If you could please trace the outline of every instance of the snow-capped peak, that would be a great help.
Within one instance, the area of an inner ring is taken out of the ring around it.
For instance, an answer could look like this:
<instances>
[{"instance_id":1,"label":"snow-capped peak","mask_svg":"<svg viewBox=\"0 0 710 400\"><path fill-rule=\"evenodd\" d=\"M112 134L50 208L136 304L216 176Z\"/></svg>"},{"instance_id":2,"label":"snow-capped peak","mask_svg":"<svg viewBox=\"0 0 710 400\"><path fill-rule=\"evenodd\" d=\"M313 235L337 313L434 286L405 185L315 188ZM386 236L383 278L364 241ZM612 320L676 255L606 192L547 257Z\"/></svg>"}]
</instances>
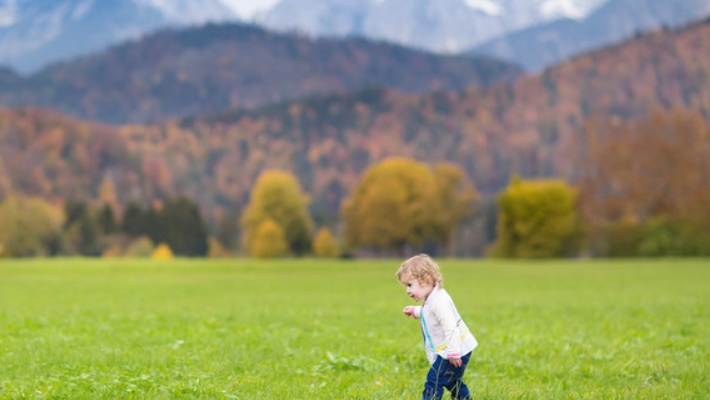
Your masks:
<instances>
[{"instance_id":1,"label":"snow-capped peak","mask_svg":"<svg viewBox=\"0 0 710 400\"><path fill-rule=\"evenodd\" d=\"M217 21L232 20L237 17L230 8L226 6L222 0L199 1L191 0L132 0L137 4L154 8L160 11L168 20L183 23L200 23L208 21Z\"/></svg>"},{"instance_id":2,"label":"snow-capped peak","mask_svg":"<svg viewBox=\"0 0 710 400\"><path fill-rule=\"evenodd\" d=\"M17 0L9 0L0 2L0 27L8 27L13 25L17 22L18 16L18 11Z\"/></svg>"},{"instance_id":3,"label":"snow-capped peak","mask_svg":"<svg viewBox=\"0 0 710 400\"><path fill-rule=\"evenodd\" d=\"M92 7L95 0L86 0L76 5L71 14L71 18L75 21L77 21L81 19L89 12Z\"/></svg>"},{"instance_id":4,"label":"snow-capped peak","mask_svg":"<svg viewBox=\"0 0 710 400\"><path fill-rule=\"evenodd\" d=\"M500 15L502 11L502 7L493 0L464 0L465 4L469 7L475 10L481 11L485 14L492 16L496 16Z\"/></svg>"},{"instance_id":5,"label":"snow-capped peak","mask_svg":"<svg viewBox=\"0 0 710 400\"><path fill-rule=\"evenodd\" d=\"M594 10L608 1L609 0L545 0L540 5L540 11L543 16L549 20L552 20L560 18L569 18L578 20L582 20Z\"/></svg>"},{"instance_id":6,"label":"snow-capped peak","mask_svg":"<svg viewBox=\"0 0 710 400\"><path fill-rule=\"evenodd\" d=\"M217 0L239 17L245 20L252 20L258 17L259 15L267 12L275 6L280 0L266 0L256 1L234 0Z\"/></svg>"}]
</instances>

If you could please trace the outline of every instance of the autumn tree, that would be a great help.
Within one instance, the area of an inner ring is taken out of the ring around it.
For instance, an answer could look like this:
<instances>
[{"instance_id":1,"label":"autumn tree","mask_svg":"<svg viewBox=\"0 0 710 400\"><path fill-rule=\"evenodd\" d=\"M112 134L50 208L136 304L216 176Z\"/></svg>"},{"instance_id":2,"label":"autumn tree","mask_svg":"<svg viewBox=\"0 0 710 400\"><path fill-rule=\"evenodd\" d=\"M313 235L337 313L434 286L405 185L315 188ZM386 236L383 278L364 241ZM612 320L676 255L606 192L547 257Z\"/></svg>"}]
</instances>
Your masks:
<instances>
[{"instance_id":1,"label":"autumn tree","mask_svg":"<svg viewBox=\"0 0 710 400\"><path fill-rule=\"evenodd\" d=\"M332 258L339 257L341 253L340 248L336 239L333 235L329 228L325 227L319 230L316 235L313 242L313 252L315 256L325 258Z\"/></svg>"},{"instance_id":2,"label":"autumn tree","mask_svg":"<svg viewBox=\"0 0 710 400\"><path fill-rule=\"evenodd\" d=\"M580 178L581 200L587 217L603 220L617 220L623 217L632 217L640 221L660 214L674 218L699 218L710 222L710 188L707 184L710 179L710 129L704 122L700 114L675 109L670 111L655 110L648 118L632 122L592 119L588 121L584 134L585 140L581 145L586 168Z\"/></svg>"},{"instance_id":3,"label":"autumn tree","mask_svg":"<svg viewBox=\"0 0 710 400\"><path fill-rule=\"evenodd\" d=\"M225 249L221 242L214 236L210 236L208 239L208 245L207 258L224 258L229 256L229 252Z\"/></svg>"},{"instance_id":4,"label":"autumn tree","mask_svg":"<svg viewBox=\"0 0 710 400\"><path fill-rule=\"evenodd\" d=\"M472 215L475 211L475 207L474 203L478 196L474 187L466 178L464 171L456 165L443 162L435 165L434 170L434 179L436 187L435 198L436 204L434 217L436 221L433 226L433 239L445 245L450 244L452 235L463 219Z\"/></svg>"},{"instance_id":5,"label":"autumn tree","mask_svg":"<svg viewBox=\"0 0 710 400\"><path fill-rule=\"evenodd\" d=\"M284 230L281 226L270 218L263 221L258 227L254 237L250 244L249 252L251 256L258 258L271 258L280 257L286 255L289 249Z\"/></svg>"},{"instance_id":6,"label":"autumn tree","mask_svg":"<svg viewBox=\"0 0 710 400\"><path fill-rule=\"evenodd\" d=\"M140 236L129 243L125 252L124 251L124 255L128 257L145 258L152 256L155 249L154 244L150 238L146 236Z\"/></svg>"},{"instance_id":7,"label":"autumn tree","mask_svg":"<svg viewBox=\"0 0 710 400\"><path fill-rule=\"evenodd\" d=\"M301 255L310 250L312 222L307 210L308 199L302 191L299 181L294 175L288 172L269 170L262 173L257 180L251 194L250 201L243 214L241 221L243 233L243 244L245 249L251 250L258 231L263 223L270 219L282 229L289 249L294 255Z\"/></svg>"},{"instance_id":8,"label":"autumn tree","mask_svg":"<svg viewBox=\"0 0 710 400\"><path fill-rule=\"evenodd\" d=\"M441 164L433 171L425 164L407 158L391 158L368 168L355 188L351 198L344 201L341 213L345 226L345 239L352 247L369 247L382 250L393 250L401 253L406 246L419 246L428 241L447 242L463 216L471 212L471 202L476 194L466 182L460 169L450 164Z\"/></svg>"},{"instance_id":9,"label":"autumn tree","mask_svg":"<svg viewBox=\"0 0 710 400\"><path fill-rule=\"evenodd\" d=\"M566 255L574 251L579 229L576 205L577 191L561 180L542 180L524 181L516 177L499 196L499 219L497 231L497 239L493 246L492 255L502 257L522 258L545 257L558 257Z\"/></svg>"},{"instance_id":10,"label":"autumn tree","mask_svg":"<svg viewBox=\"0 0 710 400\"><path fill-rule=\"evenodd\" d=\"M169 246L165 243L161 243L157 246L156 246L151 255L151 259L162 260L166 260L173 259L174 255L172 251Z\"/></svg>"},{"instance_id":11,"label":"autumn tree","mask_svg":"<svg viewBox=\"0 0 710 400\"><path fill-rule=\"evenodd\" d=\"M0 256L11 257L20 257L56 254L60 250L61 234L64 217L62 210L38 198L18 197L12 196L5 199L0 205Z\"/></svg>"},{"instance_id":12,"label":"autumn tree","mask_svg":"<svg viewBox=\"0 0 710 400\"><path fill-rule=\"evenodd\" d=\"M97 190L98 192L98 197L101 202L111 207L115 207L118 203L115 186L112 179L105 177L101 182Z\"/></svg>"},{"instance_id":13,"label":"autumn tree","mask_svg":"<svg viewBox=\"0 0 710 400\"><path fill-rule=\"evenodd\" d=\"M579 157L584 167L579 174L578 183L582 216L590 227L597 252L610 255L627 253L616 251L613 241L623 241L633 246L632 254L658 253L659 249L666 248L669 255L678 252L669 248L670 242L659 244L661 226L668 232L710 232L710 187L707 183L710 179L710 129L698 113L674 109L669 111L655 110L646 118L630 122L592 117L586 123L579 149ZM656 238L643 239L646 234ZM643 241L645 250L641 251Z\"/></svg>"},{"instance_id":14,"label":"autumn tree","mask_svg":"<svg viewBox=\"0 0 710 400\"><path fill-rule=\"evenodd\" d=\"M433 202L432 189L434 185L434 178L427 166L413 160L402 158L393 158L372 166L365 171L360 181L353 191L352 197L343 203L341 216L345 225L344 233L346 241L353 247L370 247L382 250L393 250L402 252L407 244L421 244L431 233L432 214L429 208Z\"/></svg>"}]
</instances>

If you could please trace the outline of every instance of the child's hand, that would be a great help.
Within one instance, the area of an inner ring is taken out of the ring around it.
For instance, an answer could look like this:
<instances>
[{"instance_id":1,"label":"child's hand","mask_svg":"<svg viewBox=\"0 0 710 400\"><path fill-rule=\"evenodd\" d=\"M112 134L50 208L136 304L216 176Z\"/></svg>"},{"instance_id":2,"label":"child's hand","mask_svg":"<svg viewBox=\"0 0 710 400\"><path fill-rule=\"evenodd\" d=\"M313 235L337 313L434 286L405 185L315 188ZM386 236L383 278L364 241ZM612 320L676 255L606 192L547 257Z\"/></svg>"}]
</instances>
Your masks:
<instances>
[{"instance_id":1,"label":"child's hand","mask_svg":"<svg viewBox=\"0 0 710 400\"><path fill-rule=\"evenodd\" d=\"M449 363L455 367L461 367L462 363L462 362L461 358L457 357L455 358L448 358Z\"/></svg>"},{"instance_id":2,"label":"child's hand","mask_svg":"<svg viewBox=\"0 0 710 400\"><path fill-rule=\"evenodd\" d=\"M415 307L413 306L405 306L403 310L404 315L408 317L414 317L415 309Z\"/></svg>"}]
</instances>

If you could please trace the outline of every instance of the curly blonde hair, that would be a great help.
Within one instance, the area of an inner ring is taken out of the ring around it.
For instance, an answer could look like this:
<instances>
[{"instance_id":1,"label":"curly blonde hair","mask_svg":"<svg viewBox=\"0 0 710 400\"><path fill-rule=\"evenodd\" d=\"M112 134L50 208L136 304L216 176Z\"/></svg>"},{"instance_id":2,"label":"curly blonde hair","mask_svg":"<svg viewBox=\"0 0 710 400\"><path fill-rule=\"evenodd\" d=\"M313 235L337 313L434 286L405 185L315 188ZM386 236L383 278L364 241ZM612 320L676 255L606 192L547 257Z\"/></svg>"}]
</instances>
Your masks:
<instances>
[{"instance_id":1,"label":"curly blonde hair","mask_svg":"<svg viewBox=\"0 0 710 400\"><path fill-rule=\"evenodd\" d=\"M408 259L402 263L397 272L396 275L400 283L404 284L407 281L411 279L416 279L421 283L431 284L433 286L443 287L443 277L441 274L438 264L426 254L419 254Z\"/></svg>"}]
</instances>

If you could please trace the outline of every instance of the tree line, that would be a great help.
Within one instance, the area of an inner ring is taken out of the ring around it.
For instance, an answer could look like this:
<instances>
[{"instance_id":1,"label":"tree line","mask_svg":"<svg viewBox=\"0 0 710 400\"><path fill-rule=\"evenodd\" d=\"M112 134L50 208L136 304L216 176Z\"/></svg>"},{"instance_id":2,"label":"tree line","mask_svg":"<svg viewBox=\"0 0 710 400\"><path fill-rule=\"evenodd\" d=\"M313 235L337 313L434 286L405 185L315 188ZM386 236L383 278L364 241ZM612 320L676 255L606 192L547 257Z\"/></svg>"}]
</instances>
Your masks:
<instances>
[{"instance_id":1,"label":"tree line","mask_svg":"<svg viewBox=\"0 0 710 400\"><path fill-rule=\"evenodd\" d=\"M241 214L227 212L215 226L207 226L198 205L184 196L144 205L133 201L118 211L112 204L91 205L71 199L57 205L37 198L10 196L0 201L0 255L8 257L72 254L95 256L139 256L152 254L159 245L180 256L220 256L238 254L264 258L313 255L323 257L351 256L364 253L379 256L397 255L420 250L447 255L454 254L451 247L458 231L484 210L480 197L459 166L444 162L430 165L408 158L392 157L368 167L340 208L339 221L315 222L309 207L310 200L294 173L275 169L263 171L255 182L248 203ZM645 119L630 122L592 117L586 123L582 140L569 150L579 160L573 181L514 177L496 199L495 240L491 242L485 254L495 257L569 257L584 254L595 256L710 256L710 179L710 130L698 114L679 110L655 111Z\"/></svg>"},{"instance_id":2,"label":"tree line","mask_svg":"<svg viewBox=\"0 0 710 400\"><path fill-rule=\"evenodd\" d=\"M168 200L145 207L138 203L130 202L119 219L112 205L92 206L83 201L71 199L58 206L38 198L11 196L0 202L0 256L17 257L68 255L102 256L150 256L159 244L169 247L171 253L184 256L205 256L208 252L208 236L207 227L196 204L183 197Z\"/></svg>"}]
</instances>

